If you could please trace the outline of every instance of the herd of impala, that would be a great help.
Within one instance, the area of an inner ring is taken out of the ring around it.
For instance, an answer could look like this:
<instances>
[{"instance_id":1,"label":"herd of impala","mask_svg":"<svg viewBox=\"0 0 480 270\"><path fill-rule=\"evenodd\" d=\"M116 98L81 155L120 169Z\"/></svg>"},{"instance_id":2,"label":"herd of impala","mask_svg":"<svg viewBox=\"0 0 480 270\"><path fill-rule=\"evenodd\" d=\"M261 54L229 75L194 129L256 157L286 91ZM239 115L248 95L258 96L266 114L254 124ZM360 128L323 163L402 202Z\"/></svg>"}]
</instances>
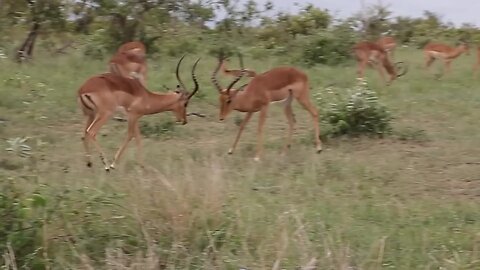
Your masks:
<instances>
[{"instance_id":1,"label":"herd of impala","mask_svg":"<svg viewBox=\"0 0 480 270\"><path fill-rule=\"evenodd\" d=\"M146 49L142 42L134 41L123 44L109 61L108 72L90 77L78 90L77 100L86 119L84 134L82 138L86 154L86 166L92 166L90 144L94 145L106 170L114 169L122 154L131 140L135 138L137 149L137 162L142 165L142 150L141 137L138 122L142 116L167 111L173 112L178 123L186 124L188 115L187 110L188 102L199 89L195 71L200 58L192 65L191 76L195 87L190 93L178 74L184 55L178 62L176 69L177 89L164 93L150 92L146 87L147 72ZM276 67L262 73L244 68L241 54L239 57L241 69L233 70L226 68L226 58L221 54L218 59L218 63L210 79L219 93L220 109L219 118L222 122L232 110L246 113L233 143L228 153L233 153L244 129L254 113L259 112L257 143L254 159L258 161L263 153L263 128L267 117L269 104L275 102L282 102L289 127L285 146L285 150L290 147L295 123L295 119L292 109L292 102L295 98L301 106L311 114L314 131L314 138L317 153L322 151L317 110L310 100L308 76L296 67L286 66ZM401 62L392 63L396 42L392 37L383 37L375 42L361 41L351 48L358 65L357 75L362 78L366 67L370 65L377 69L382 79L387 85L407 72L407 67ZM126 114L128 125L127 137L116 153L112 162L108 162L102 149L96 140L96 136L101 127L119 110ZM438 43L429 43L424 48L426 70L437 59L444 62L444 71L449 72L452 61L464 52L469 53L469 46L464 43L454 47ZM226 88L221 87L217 79L220 70L223 75L235 77ZM233 87L243 77L251 78L248 83L236 89ZM478 48L478 58L474 67L475 74L480 68L480 47ZM387 81L384 77L384 70L390 75Z\"/></svg>"}]
</instances>

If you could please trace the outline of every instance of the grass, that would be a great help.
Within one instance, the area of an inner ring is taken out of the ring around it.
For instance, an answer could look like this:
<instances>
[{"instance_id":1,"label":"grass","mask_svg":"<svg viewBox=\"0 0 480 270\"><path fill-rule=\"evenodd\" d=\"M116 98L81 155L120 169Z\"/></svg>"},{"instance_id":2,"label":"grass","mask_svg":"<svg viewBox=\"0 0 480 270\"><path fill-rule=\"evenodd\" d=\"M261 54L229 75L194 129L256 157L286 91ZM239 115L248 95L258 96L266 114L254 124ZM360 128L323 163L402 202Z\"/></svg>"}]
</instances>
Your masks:
<instances>
[{"instance_id":1,"label":"grass","mask_svg":"<svg viewBox=\"0 0 480 270\"><path fill-rule=\"evenodd\" d=\"M170 130L164 134L144 138L146 169L136 166L132 145L115 172L106 175L97 157L91 170L85 166L80 138L84 122L75 102L75 91L86 78L105 69L102 61L85 59L79 55L54 58L40 57L31 65L20 66L0 59L0 152L0 174L2 185L15 187L18 201L28 209L24 219L39 220L32 259L18 260L17 265L37 263L52 269L240 269L306 269L314 264L320 269L480 269L480 195L478 171L480 151L480 129L477 110L480 104L480 81L471 76L472 57L461 56L453 65L453 74L438 81L422 71L421 51L401 48L397 58L409 62L411 72L389 87L381 87L376 72L367 72L370 83L394 115L394 134L384 139L342 138L328 141L322 154L315 154L309 115L296 104L294 108L298 122L293 146L285 156L281 152L287 125L280 107L274 105L267 120L265 157L259 164L253 161L256 126L256 118L247 128L234 155L226 154L237 130L236 119L242 114L234 113L226 123L219 123L216 93L209 80L215 60L204 56L198 68L202 94L192 100L188 110L207 114L206 118L189 117L189 125L171 127L172 114L162 114L146 117L141 120L149 130ZM333 67L319 66L306 70L311 80L312 92L321 91L328 85L347 87L354 83L355 66L352 62L345 66ZM149 84L152 89L162 89L161 85L174 86L175 59L150 60ZM100 142L111 157L125 136L126 124L111 121L101 131ZM8 148L7 138L30 137L26 142L32 149L29 157L20 157L2 149ZM245 60L255 70L265 70L281 63L272 58L260 61ZM185 60L183 75L189 86L188 70L195 59L193 55ZM6 255L22 254L22 250L0 250ZM9 264L9 258L5 256L2 264Z\"/></svg>"}]
</instances>

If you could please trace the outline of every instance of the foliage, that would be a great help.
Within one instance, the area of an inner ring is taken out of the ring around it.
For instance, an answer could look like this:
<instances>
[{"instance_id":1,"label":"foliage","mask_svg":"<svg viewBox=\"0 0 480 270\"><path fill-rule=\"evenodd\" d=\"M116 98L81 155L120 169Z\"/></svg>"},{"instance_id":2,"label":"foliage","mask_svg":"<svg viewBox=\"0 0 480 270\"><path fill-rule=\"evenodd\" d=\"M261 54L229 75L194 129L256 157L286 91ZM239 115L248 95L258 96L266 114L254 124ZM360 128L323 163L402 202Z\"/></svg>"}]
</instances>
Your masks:
<instances>
[{"instance_id":1,"label":"foliage","mask_svg":"<svg viewBox=\"0 0 480 270\"><path fill-rule=\"evenodd\" d=\"M480 30L475 26L466 24L458 27L443 21L439 15L426 10L421 17L393 17L389 6L378 4L367 6L350 18L338 19L329 11L309 4L301 8L297 14L282 12L273 15L265 16L274 9L272 2L267 2L263 7L253 0L241 2L227 0L217 1L207 0L197 1L191 0L177 1L171 0L137 1L87 0L83 1L61 0L17 1L3 0L0 12L0 27L8 35L18 35L28 29L33 30L34 23L38 23L42 41L47 48L55 48L55 42L67 44L74 40L83 44L82 49L86 55L95 58L100 58L116 49L124 41L139 40L146 44L149 57L158 52L172 56L177 56L183 52L206 52L212 55L217 55L220 49L231 52L245 45L264 49L263 54L283 55L287 52L293 51L302 62L309 64L321 63L330 65L345 61L349 57L348 48L357 39L375 39L382 35L393 35L401 44L412 44L419 47L432 40L454 43L460 40L475 42L480 41ZM213 24L218 13L226 16ZM56 40L57 36L68 36L67 40ZM210 40L206 46L198 46L206 40ZM10 41L10 37L2 36L1 40ZM201 38L197 39L191 37L196 35Z\"/></svg>"},{"instance_id":2,"label":"foliage","mask_svg":"<svg viewBox=\"0 0 480 270\"><path fill-rule=\"evenodd\" d=\"M368 85L366 81L359 79L358 83L353 89L347 89L345 95L339 95L340 89L336 89L332 87L326 88L326 93L335 97L328 99L324 93L317 93L316 99L320 108L323 108L322 118L329 126L327 135L332 137L346 135L350 136L371 135L383 136L391 131L391 123L392 117L386 106L380 103L376 94Z\"/></svg>"},{"instance_id":3,"label":"foliage","mask_svg":"<svg viewBox=\"0 0 480 270\"><path fill-rule=\"evenodd\" d=\"M348 25L339 25L330 32L322 32L308 39L306 43L303 47L302 59L306 64L311 65L317 64L336 65L343 63L351 58L351 48L356 40L354 34L348 27Z\"/></svg>"},{"instance_id":4,"label":"foliage","mask_svg":"<svg viewBox=\"0 0 480 270\"><path fill-rule=\"evenodd\" d=\"M2 222L0 222L0 253L3 255L9 251L7 249L9 245L16 261L15 264L22 269L41 269L42 261L41 256L42 252L41 241L41 236L43 224L43 218L37 216L36 212L42 210L46 203L44 198L38 194L33 194L27 199L22 198L23 194L17 189L13 183L13 179L5 179L0 175L1 180L0 183L0 217Z\"/></svg>"},{"instance_id":5,"label":"foliage","mask_svg":"<svg viewBox=\"0 0 480 270\"><path fill-rule=\"evenodd\" d=\"M320 30L328 28L331 22L332 18L327 10L322 10L313 6L312 4L309 4L297 15L279 14L277 20L279 24L283 24L283 28L287 31L286 32L293 36L302 35L310 35Z\"/></svg>"},{"instance_id":6,"label":"foliage","mask_svg":"<svg viewBox=\"0 0 480 270\"><path fill-rule=\"evenodd\" d=\"M389 18L392 13L387 6L380 4L373 4L375 5L368 6L361 10L358 14L354 15L351 20L355 22L361 35L363 39L369 40L378 38L381 34L385 33L390 30Z\"/></svg>"}]
</instances>

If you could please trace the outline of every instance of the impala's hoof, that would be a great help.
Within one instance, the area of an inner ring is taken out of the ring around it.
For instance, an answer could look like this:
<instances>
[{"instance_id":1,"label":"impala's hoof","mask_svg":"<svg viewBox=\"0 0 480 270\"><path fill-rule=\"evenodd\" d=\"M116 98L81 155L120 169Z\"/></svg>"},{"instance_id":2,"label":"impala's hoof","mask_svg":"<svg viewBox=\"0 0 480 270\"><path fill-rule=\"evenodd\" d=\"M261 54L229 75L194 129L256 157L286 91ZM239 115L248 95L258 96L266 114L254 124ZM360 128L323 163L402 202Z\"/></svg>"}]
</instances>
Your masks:
<instances>
[{"instance_id":1,"label":"impala's hoof","mask_svg":"<svg viewBox=\"0 0 480 270\"><path fill-rule=\"evenodd\" d=\"M110 167L105 167L105 171L108 172L110 172Z\"/></svg>"},{"instance_id":2,"label":"impala's hoof","mask_svg":"<svg viewBox=\"0 0 480 270\"><path fill-rule=\"evenodd\" d=\"M254 161L259 162L260 161L260 157L254 157Z\"/></svg>"},{"instance_id":3,"label":"impala's hoof","mask_svg":"<svg viewBox=\"0 0 480 270\"><path fill-rule=\"evenodd\" d=\"M321 153L323 150L322 146L317 146L316 151L317 153Z\"/></svg>"},{"instance_id":4,"label":"impala's hoof","mask_svg":"<svg viewBox=\"0 0 480 270\"><path fill-rule=\"evenodd\" d=\"M92 167L92 161L91 163L90 161L86 163L87 168L88 167Z\"/></svg>"},{"instance_id":5,"label":"impala's hoof","mask_svg":"<svg viewBox=\"0 0 480 270\"><path fill-rule=\"evenodd\" d=\"M229 155L233 154L233 149L229 149L228 152Z\"/></svg>"},{"instance_id":6,"label":"impala's hoof","mask_svg":"<svg viewBox=\"0 0 480 270\"><path fill-rule=\"evenodd\" d=\"M112 163L109 168L113 170L115 169L115 164Z\"/></svg>"}]
</instances>

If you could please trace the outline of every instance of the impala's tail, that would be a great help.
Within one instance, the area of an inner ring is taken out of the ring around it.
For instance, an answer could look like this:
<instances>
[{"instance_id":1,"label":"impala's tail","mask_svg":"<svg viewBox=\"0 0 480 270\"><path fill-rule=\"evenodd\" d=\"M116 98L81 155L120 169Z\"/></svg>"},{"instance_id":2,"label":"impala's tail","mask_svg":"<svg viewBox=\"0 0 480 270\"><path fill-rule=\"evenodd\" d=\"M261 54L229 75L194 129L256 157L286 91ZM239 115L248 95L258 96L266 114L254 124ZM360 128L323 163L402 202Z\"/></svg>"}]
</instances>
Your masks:
<instances>
[{"instance_id":1,"label":"impala's tail","mask_svg":"<svg viewBox=\"0 0 480 270\"><path fill-rule=\"evenodd\" d=\"M79 99L83 106L87 109L91 111L94 111L96 107L96 106L91 96L87 94L81 94L80 96L79 94Z\"/></svg>"}]
</instances>

